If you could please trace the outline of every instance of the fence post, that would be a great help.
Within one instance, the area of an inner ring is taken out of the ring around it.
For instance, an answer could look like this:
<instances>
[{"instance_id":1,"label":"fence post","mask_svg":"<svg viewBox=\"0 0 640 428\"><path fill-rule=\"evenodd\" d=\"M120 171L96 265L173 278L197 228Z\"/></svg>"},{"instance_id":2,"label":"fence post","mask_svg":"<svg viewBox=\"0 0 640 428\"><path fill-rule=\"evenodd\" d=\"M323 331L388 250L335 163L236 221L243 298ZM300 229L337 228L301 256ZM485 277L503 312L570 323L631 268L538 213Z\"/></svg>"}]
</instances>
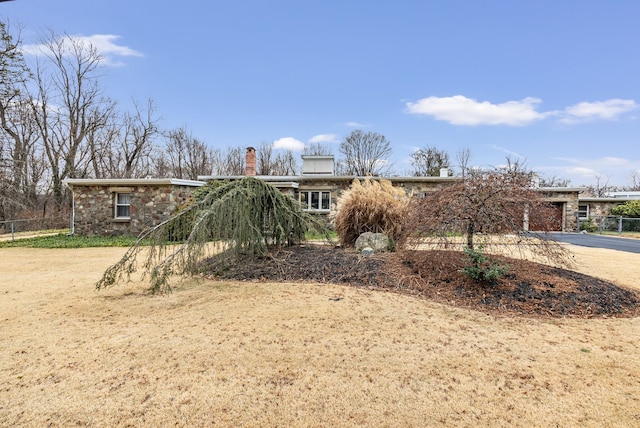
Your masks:
<instances>
[{"instance_id":1,"label":"fence post","mask_svg":"<svg viewBox=\"0 0 640 428\"><path fill-rule=\"evenodd\" d=\"M621 235L622 233L622 216L619 216L618 230L618 234Z\"/></svg>"},{"instance_id":2,"label":"fence post","mask_svg":"<svg viewBox=\"0 0 640 428\"><path fill-rule=\"evenodd\" d=\"M14 232L14 223L12 220L11 225L11 230L12 242L15 241Z\"/></svg>"}]
</instances>

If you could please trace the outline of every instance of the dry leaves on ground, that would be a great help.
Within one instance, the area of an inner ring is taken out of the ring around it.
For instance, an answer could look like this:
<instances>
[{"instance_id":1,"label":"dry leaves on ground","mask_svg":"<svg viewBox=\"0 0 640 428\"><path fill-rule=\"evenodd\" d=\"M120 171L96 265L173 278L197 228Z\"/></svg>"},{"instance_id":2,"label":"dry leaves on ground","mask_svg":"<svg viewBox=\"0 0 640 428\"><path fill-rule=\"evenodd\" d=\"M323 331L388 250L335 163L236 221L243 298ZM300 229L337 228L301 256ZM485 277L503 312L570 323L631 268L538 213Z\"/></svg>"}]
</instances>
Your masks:
<instances>
[{"instance_id":1,"label":"dry leaves on ground","mask_svg":"<svg viewBox=\"0 0 640 428\"><path fill-rule=\"evenodd\" d=\"M283 249L262 258L246 258L222 269L211 259L210 275L226 279L288 282L301 281L313 281L392 290L414 295L455 306L471 308L485 312L542 317L632 317L640 314L640 296L636 292L588 275L524 260L495 256L496 261L509 267L508 273L495 286L471 280L460 271L466 263L462 253L453 251L409 251L394 253L381 253L366 257L348 249L316 245L307 245Z\"/></svg>"}]
</instances>

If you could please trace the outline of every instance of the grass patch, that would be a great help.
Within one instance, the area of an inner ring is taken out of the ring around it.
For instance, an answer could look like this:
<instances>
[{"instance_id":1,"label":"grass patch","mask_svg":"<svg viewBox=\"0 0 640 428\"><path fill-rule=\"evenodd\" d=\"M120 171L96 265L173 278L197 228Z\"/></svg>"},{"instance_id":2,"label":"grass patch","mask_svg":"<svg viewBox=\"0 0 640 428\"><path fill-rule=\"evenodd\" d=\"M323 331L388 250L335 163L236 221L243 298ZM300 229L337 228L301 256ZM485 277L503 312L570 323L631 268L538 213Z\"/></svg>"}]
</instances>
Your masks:
<instances>
[{"instance_id":1,"label":"grass patch","mask_svg":"<svg viewBox=\"0 0 640 428\"><path fill-rule=\"evenodd\" d=\"M21 237L17 234L14 241L8 240L0 241L0 248L20 247L27 248L66 248L70 249L77 248L104 247L130 247L135 243L137 238L133 236L111 236L107 237L93 236L70 236L64 231L55 231L46 231L30 232L34 234L49 234L55 232L60 232L56 234L45 236L38 236L25 238ZM325 239L325 236L318 233L309 233L304 237L308 240L320 240ZM338 238L335 231L331 231L329 237L334 240ZM143 245L149 245L152 241L146 242L143 241Z\"/></svg>"},{"instance_id":2,"label":"grass patch","mask_svg":"<svg viewBox=\"0 0 640 428\"><path fill-rule=\"evenodd\" d=\"M613 236L618 236L628 238L633 238L640 239L640 232L622 232L622 234L616 231L602 231L598 233L602 235Z\"/></svg>"},{"instance_id":3,"label":"grass patch","mask_svg":"<svg viewBox=\"0 0 640 428\"><path fill-rule=\"evenodd\" d=\"M136 242L136 237L129 236L109 237L70 236L63 233L54 235L33 237L29 238L21 238L14 241L4 241L0 242L0 248L18 247L39 248L78 248L101 247L127 247L132 245Z\"/></svg>"}]
</instances>

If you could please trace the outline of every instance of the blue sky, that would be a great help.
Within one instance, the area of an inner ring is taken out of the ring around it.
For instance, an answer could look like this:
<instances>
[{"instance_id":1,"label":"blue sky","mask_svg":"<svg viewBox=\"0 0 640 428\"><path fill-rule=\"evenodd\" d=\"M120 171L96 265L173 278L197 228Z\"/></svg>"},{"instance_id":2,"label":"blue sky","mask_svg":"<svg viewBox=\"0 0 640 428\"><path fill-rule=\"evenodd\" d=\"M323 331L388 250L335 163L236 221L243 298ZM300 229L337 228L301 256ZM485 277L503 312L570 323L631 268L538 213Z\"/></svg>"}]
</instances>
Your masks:
<instances>
[{"instance_id":1,"label":"blue sky","mask_svg":"<svg viewBox=\"0 0 640 428\"><path fill-rule=\"evenodd\" d=\"M529 167L544 174L568 178L572 185L592 184L598 175L611 184L630 184L630 176L640 170L640 56L636 55L640 32L640 2L636 0L552 0L528 1L462 0L434 1L264 0L152 2L148 1L17 0L0 4L0 16L21 27L24 44L35 44L46 29L90 39L107 58L103 83L106 93L125 107L136 101L154 100L164 128L186 127L211 147L256 146L265 141L296 150L314 140L336 145L355 128L384 134L392 143L394 169L401 175L409 171L408 156L418 147L435 146L451 154L469 147L473 166L500 166L507 156L526 161Z\"/></svg>"}]
</instances>

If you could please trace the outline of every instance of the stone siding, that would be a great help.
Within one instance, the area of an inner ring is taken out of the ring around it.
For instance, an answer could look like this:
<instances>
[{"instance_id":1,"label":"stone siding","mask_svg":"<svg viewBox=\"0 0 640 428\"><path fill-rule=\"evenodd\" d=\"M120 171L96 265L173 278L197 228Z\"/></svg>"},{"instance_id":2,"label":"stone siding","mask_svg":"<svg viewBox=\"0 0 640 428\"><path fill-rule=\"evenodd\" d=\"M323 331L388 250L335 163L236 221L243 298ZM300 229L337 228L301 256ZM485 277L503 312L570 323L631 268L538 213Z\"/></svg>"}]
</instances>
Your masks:
<instances>
[{"instance_id":1,"label":"stone siding","mask_svg":"<svg viewBox=\"0 0 640 428\"><path fill-rule=\"evenodd\" d=\"M621 199L613 200L609 198L589 198L581 200L580 205L588 205L588 215L593 221L596 226L599 226L602 221L608 216L612 216L611 211L613 208L633 199Z\"/></svg>"},{"instance_id":2,"label":"stone siding","mask_svg":"<svg viewBox=\"0 0 640 428\"><path fill-rule=\"evenodd\" d=\"M611 209L626 201L620 202L617 201L613 202L606 202L608 201L598 202L591 201L581 203L581 205L588 205L589 209L589 217L594 219L597 223L601 217L611 216Z\"/></svg>"},{"instance_id":3,"label":"stone siding","mask_svg":"<svg viewBox=\"0 0 640 428\"><path fill-rule=\"evenodd\" d=\"M187 186L169 185L155 185L149 186L135 185L133 186L77 186L73 189L75 206L74 233L83 236L107 236L130 235L137 236L144 230L159 223L167 218L181 205L187 201L195 188ZM115 218L115 193L127 193L131 194L130 209L130 218L126 219Z\"/></svg>"}]
</instances>

